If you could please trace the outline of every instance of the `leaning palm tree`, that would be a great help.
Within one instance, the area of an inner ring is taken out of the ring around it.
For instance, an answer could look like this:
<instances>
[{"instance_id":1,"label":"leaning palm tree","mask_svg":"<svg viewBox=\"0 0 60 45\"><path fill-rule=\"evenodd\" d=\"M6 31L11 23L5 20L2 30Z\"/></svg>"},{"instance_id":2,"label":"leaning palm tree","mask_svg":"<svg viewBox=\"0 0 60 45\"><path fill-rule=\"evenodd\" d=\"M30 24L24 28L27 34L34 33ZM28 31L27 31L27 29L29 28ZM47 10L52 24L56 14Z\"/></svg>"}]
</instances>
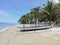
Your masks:
<instances>
[{"instance_id":1,"label":"leaning palm tree","mask_svg":"<svg viewBox=\"0 0 60 45\"><path fill-rule=\"evenodd\" d=\"M27 23L25 21L25 17L27 16L23 15L18 21L19 23L23 24Z\"/></svg>"},{"instance_id":2,"label":"leaning palm tree","mask_svg":"<svg viewBox=\"0 0 60 45\"><path fill-rule=\"evenodd\" d=\"M26 23L27 24L28 24L28 20L26 15L23 15L18 21L21 25L22 23L24 28Z\"/></svg>"},{"instance_id":3,"label":"leaning palm tree","mask_svg":"<svg viewBox=\"0 0 60 45\"><path fill-rule=\"evenodd\" d=\"M47 6L46 4L42 11L46 16L47 14L46 18L49 22L49 25L51 25L52 20L53 22L56 21L56 15L55 14L56 10L56 6L52 1L48 1L47 4Z\"/></svg>"},{"instance_id":4,"label":"leaning palm tree","mask_svg":"<svg viewBox=\"0 0 60 45\"><path fill-rule=\"evenodd\" d=\"M31 24L32 20L32 14L31 13L27 13L26 16L27 20L26 18L28 24Z\"/></svg>"},{"instance_id":5,"label":"leaning palm tree","mask_svg":"<svg viewBox=\"0 0 60 45\"><path fill-rule=\"evenodd\" d=\"M38 22L38 15L39 7L35 7L37 8L33 8L32 11L32 12L34 15L35 24L39 23Z\"/></svg>"}]
</instances>

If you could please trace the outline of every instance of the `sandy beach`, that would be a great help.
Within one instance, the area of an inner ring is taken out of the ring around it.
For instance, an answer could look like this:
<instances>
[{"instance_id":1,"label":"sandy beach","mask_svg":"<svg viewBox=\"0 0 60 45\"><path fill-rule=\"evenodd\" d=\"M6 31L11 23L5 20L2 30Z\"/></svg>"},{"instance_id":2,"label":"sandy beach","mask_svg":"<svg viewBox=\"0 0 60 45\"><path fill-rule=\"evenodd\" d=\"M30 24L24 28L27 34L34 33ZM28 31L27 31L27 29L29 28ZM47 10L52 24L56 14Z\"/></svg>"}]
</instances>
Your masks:
<instances>
[{"instance_id":1,"label":"sandy beach","mask_svg":"<svg viewBox=\"0 0 60 45\"><path fill-rule=\"evenodd\" d=\"M0 45L60 45L60 27L54 27L50 29L42 30L37 31L33 32L35 31L24 32L20 32L20 30L21 29L17 28L17 26L12 26L8 28L3 31L0 32Z\"/></svg>"}]
</instances>

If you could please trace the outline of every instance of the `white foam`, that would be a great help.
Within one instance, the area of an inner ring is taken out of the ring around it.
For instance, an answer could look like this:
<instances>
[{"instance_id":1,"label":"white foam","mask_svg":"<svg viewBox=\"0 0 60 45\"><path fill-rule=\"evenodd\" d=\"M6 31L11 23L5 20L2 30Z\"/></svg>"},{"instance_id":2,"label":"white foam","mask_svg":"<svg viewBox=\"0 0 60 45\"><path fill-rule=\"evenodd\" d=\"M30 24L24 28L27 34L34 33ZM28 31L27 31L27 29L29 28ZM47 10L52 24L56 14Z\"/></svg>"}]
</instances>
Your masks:
<instances>
[{"instance_id":1,"label":"white foam","mask_svg":"<svg viewBox=\"0 0 60 45\"><path fill-rule=\"evenodd\" d=\"M6 27L0 30L0 32L1 32L8 29L9 27L10 26Z\"/></svg>"}]
</instances>

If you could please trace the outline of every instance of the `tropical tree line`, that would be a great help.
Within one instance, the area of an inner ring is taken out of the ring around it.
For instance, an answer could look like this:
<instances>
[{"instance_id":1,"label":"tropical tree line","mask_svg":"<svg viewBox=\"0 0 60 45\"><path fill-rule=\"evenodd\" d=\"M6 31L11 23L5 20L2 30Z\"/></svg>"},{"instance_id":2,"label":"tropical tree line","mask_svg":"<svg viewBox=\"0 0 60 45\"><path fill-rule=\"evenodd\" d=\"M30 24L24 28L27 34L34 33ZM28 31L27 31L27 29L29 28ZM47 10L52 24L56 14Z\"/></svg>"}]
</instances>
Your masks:
<instances>
[{"instance_id":1,"label":"tropical tree line","mask_svg":"<svg viewBox=\"0 0 60 45\"><path fill-rule=\"evenodd\" d=\"M18 21L19 23L24 24L39 24L39 22L49 22L50 25L52 21L53 22L60 23L60 3L58 3L56 4L51 1L47 1L47 4L45 4L44 3L43 8L38 7L31 9L31 11L25 15L22 16Z\"/></svg>"}]
</instances>

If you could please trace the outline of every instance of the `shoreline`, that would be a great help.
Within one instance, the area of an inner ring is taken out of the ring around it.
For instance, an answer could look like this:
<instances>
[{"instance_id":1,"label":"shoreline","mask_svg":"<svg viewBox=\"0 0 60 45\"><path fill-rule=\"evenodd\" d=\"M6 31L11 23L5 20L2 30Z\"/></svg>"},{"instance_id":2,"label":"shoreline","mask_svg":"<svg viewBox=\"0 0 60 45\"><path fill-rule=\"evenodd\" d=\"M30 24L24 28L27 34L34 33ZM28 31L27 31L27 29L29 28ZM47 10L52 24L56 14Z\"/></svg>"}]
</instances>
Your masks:
<instances>
[{"instance_id":1,"label":"shoreline","mask_svg":"<svg viewBox=\"0 0 60 45\"><path fill-rule=\"evenodd\" d=\"M0 32L4 31L11 27L12 26L8 26L2 29L0 29Z\"/></svg>"},{"instance_id":2,"label":"shoreline","mask_svg":"<svg viewBox=\"0 0 60 45\"><path fill-rule=\"evenodd\" d=\"M0 32L7 30L9 29L7 28L9 28L15 25L10 25L12 26L3 27L5 28L0 29Z\"/></svg>"},{"instance_id":3,"label":"shoreline","mask_svg":"<svg viewBox=\"0 0 60 45\"><path fill-rule=\"evenodd\" d=\"M7 29L13 26L16 26L17 24L14 25L6 26L1 29L0 28L0 32L7 30L9 30Z\"/></svg>"}]
</instances>

